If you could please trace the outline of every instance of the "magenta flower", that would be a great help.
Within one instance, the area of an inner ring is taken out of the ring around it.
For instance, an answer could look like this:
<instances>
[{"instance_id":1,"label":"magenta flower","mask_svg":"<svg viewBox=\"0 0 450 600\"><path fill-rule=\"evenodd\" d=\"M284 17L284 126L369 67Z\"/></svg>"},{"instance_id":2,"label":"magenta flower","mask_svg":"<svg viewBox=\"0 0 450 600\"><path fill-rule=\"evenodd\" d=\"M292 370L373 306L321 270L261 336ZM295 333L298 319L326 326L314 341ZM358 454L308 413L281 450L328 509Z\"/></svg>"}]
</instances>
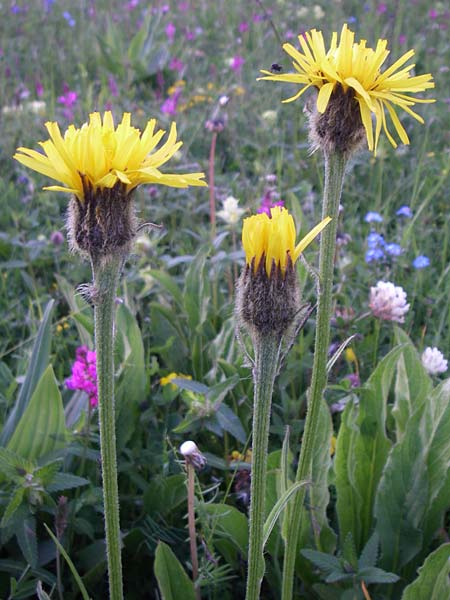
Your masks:
<instances>
[{"instance_id":1,"label":"magenta flower","mask_svg":"<svg viewBox=\"0 0 450 600\"><path fill-rule=\"evenodd\" d=\"M438 16L438 12L434 9L430 9L428 15L431 19L436 19Z\"/></svg>"},{"instance_id":2,"label":"magenta flower","mask_svg":"<svg viewBox=\"0 0 450 600\"><path fill-rule=\"evenodd\" d=\"M239 24L238 29L240 33L244 33L248 31L249 29L249 25L247 21L244 21Z\"/></svg>"},{"instance_id":3,"label":"magenta flower","mask_svg":"<svg viewBox=\"0 0 450 600\"><path fill-rule=\"evenodd\" d=\"M175 57L174 57L170 60L169 65L169 69L174 71L181 72L185 66L183 62L179 59Z\"/></svg>"},{"instance_id":4,"label":"magenta flower","mask_svg":"<svg viewBox=\"0 0 450 600\"><path fill-rule=\"evenodd\" d=\"M116 81L113 75L109 75L108 80L108 85L110 93L113 97L118 97L119 93L118 86Z\"/></svg>"},{"instance_id":5,"label":"magenta flower","mask_svg":"<svg viewBox=\"0 0 450 600\"><path fill-rule=\"evenodd\" d=\"M279 199L277 194L272 190L267 190L262 199L260 207L257 212L260 214L263 213L267 214L270 218L271 214L271 208L278 207L284 207L284 201Z\"/></svg>"},{"instance_id":6,"label":"magenta flower","mask_svg":"<svg viewBox=\"0 0 450 600\"><path fill-rule=\"evenodd\" d=\"M95 351L91 351L85 346L79 346L76 351L76 359L72 367L72 375L65 382L68 389L84 391L88 396L91 407L97 407L98 403L97 386L96 359L96 355Z\"/></svg>"},{"instance_id":7,"label":"magenta flower","mask_svg":"<svg viewBox=\"0 0 450 600\"><path fill-rule=\"evenodd\" d=\"M44 92L44 90L42 82L39 80L37 80L35 84L36 95L39 99L40 98L43 96Z\"/></svg>"},{"instance_id":8,"label":"magenta flower","mask_svg":"<svg viewBox=\"0 0 450 600\"><path fill-rule=\"evenodd\" d=\"M232 59L230 64L230 68L236 72L240 72L241 69L245 62L245 60L242 56L238 55L235 55Z\"/></svg>"},{"instance_id":9,"label":"magenta flower","mask_svg":"<svg viewBox=\"0 0 450 600\"><path fill-rule=\"evenodd\" d=\"M176 115L178 103L182 92L181 88L177 88L162 104L160 110L165 114L172 116Z\"/></svg>"},{"instance_id":10,"label":"magenta flower","mask_svg":"<svg viewBox=\"0 0 450 600\"><path fill-rule=\"evenodd\" d=\"M377 8L376 12L380 15L386 12L387 10L387 5L384 3L380 3Z\"/></svg>"},{"instance_id":11,"label":"magenta flower","mask_svg":"<svg viewBox=\"0 0 450 600\"><path fill-rule=\"evenodd\" d=\"M171 22L169 22L166 27L165 30L166 35L170 43L171 41L171 44L174 40L176 29L175 25Z\"/></svg>"}]
</instances>

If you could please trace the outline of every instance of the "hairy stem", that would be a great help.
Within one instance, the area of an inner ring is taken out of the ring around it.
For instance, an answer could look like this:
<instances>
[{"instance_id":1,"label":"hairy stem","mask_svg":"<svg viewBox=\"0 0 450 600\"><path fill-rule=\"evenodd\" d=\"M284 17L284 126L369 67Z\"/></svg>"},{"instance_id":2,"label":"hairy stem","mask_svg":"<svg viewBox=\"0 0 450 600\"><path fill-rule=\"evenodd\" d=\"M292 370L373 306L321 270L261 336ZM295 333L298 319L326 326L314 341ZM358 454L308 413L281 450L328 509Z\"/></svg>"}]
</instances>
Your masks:
<instances>
[{"instance_id":1,"label":"hairy stem","mask_svg":"<svg viewBox=\"0 0 450 600\"><path fill-rule=\"evenodd\" d=\"M252 440L251 493L249 537L248 574L247 583L246 600L259 600L260 589L265 570L265 565L263 553L263 533L265 517L265 501L268 443L272 395L274 382L278 367L280 348L280 341L278 336L272 335L261 335L254 341L255 351L254 382L254 407L253 411Z\"/></svg>"},{"instance_id":2,"label":"hairy stem","mask_svg":"<svg viewBox=\"0 0 450 600\"><path fill-rule=\"evenodd\" d=\"M310 478L311 464L320 411L320 405L327 382L327 364L330 330L330 321L332 306L333 275L339 208L346 161L344 155L337 153L325 155L325 182L322 209L322 219L329 215L333 219L321 234L319 265L319 274L320 286L318 302L314 358L311 385L304 431L297 473L295 481L304 481ZM294 574L302 509L305 495L304 485L296 495L290 508L290 524L287 534L283 570L282 593L282 600L291 600L293 594Z\"/></svg>"},{"instance_id":3,"label":"hairy stem","mask_svg":"<svg viewBox=\"0 0 450 600\"><path fill-rule=\"evenodd\" d=\"M92 260L95 293L94 302L95 338L96 354L100 440L105 526L110 600L123 600L120 527L117 470L114 389L114 371L113 352L114 330L114 302L120 271L123 261L122 257L109 257L104 260Z\"/></svg>"}]
</instances>

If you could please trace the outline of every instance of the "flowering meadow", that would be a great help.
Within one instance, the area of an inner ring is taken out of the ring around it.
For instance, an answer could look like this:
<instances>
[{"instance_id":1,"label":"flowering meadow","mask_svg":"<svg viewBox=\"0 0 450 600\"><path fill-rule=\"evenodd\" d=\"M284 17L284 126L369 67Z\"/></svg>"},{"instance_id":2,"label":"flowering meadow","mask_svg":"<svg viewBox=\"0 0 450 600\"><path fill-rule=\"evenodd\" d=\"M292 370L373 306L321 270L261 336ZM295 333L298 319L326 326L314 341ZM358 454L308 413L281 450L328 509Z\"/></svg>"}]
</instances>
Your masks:
<instances>
[{"instance_id":1,"label":"flowering meadow","mask_svg":"<svg viewBox=\"0 0 450 600\"><path fill-rule=\"evenodd\" d=\"M0 3L0 262L1 266L0 373L0 599L187 600L409 600L450 599L450 276L450 77L450 12L445 2L412 1L303 3L292 0L123 0L8 0Z\"/></svg>"}]
</instances>

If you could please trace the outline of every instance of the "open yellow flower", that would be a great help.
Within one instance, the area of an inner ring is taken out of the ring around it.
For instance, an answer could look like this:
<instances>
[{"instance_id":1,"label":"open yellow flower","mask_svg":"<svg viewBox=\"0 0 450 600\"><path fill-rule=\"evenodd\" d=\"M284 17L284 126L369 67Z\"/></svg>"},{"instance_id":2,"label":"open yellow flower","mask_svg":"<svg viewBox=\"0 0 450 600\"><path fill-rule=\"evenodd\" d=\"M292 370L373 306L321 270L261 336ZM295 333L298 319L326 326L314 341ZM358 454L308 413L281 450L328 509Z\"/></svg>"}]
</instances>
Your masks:
<instances>
[{"instance_id":1,"label":"open yellow flower","mask_svg":"<svg viewBox=\"0 0 450 600\"><path fill-rule=\"evenodd\" d=\"M421 92L434 87L431 74L410 76L415 64L404 66L414 54L414 50L409 50L382 73L381 68L389 54L386 40L378 40L375 50L366 46L366 40L362 40L358 43L354 43L354 33L344 24L341 33L339 43L336 31L332 36L330 48L326 50L322 33L314 29L298 37L302 52L288 43L283 45L283 49L292 59L296 73L274 74L269 71L262 71L266 76L260 79L300 84L301 88L296 94L283 102L291 102L300 97L309 87L318 88L317 109L319 113L324 113L333 94L339 88L346 94L349 90L358 103L361 120L365 130L369 150L376 150L382 127L391 144L396 147L396 142L388 129L386 116L387 112L401 141L405 144L409 144L408 136L398 117L394 106L401 108L422 124L424 119L410 108L416 103L434 103L434 99L418 99L407 94ZM372 121L372 113L375 117L375 132Z\"/></svg>"},{"instance_id":2,"label":"open yellow flower","mask_svg":"<svg viewBox=\"0 0 450 600\"><path fill-rule=\"evenodd\" d=\"M121 123L115 128L112 113L107 110L102 117L98 112L90 114L89 122L78 129L73 125L69 126L63 137L56 122L47 122L46 127L51 139L39 143L45 154L23 147L18 148L14 158L26 166L57 181L62 182L63 186L51 186L43 189L61 191L73 194L83 202L87 186L93 191L112 188L119 183L123 183L127 194L140 184L152 183L182 188L190 186L206 186L203 173L175 174L164 174L158 169L175 154L182 144L177 138L176 124L172 123L168 137L158 150L154 150L165 134L164 130L155 131L156 119L149 120L143 132L131 125L130 113L124 113Z\"/></svg>"},{"instance_id":3,"label":"open yellow flower","mask_svg":"<svg viewBox=\"0 0 450 600\"><path fill-rule=\"evenodd\" d=\"M270 217L265 213L254 215L243 220L242 241L248 266L254 261L254 270L256 271L262 259L265 258L265 269L269 277L274 263L285 274L289 258L294 265L303 250L308 246L330 221L330 217L327 217L312 229L300 242L296 245L296 231L293 218L285 207L272 207Z\"/></svg>"}]
</instances>

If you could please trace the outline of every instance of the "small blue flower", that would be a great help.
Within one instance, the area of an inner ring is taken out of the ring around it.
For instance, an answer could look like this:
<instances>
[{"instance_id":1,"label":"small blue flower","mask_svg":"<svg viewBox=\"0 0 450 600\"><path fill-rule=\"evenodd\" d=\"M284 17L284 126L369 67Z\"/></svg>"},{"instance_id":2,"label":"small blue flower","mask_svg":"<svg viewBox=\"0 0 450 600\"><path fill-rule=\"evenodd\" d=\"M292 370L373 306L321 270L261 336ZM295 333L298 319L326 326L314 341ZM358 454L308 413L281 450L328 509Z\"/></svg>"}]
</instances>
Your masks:
<instances>
[{"instance_id":1,"label":"small blue flower","mask_svg":"<svg viewBox=\"0 0 450 600\"><path fill-rule=\"evenodd\" d=\"M379 223L383 222L383 217L378 213L373 211L369 211L365 216L364 220L368 223L375 222L379 222Z\"/></svg>"},{"instance_id":2,"label":"small blue flower","mask_svg":"<svg viewBox=\"0 0 450 600\"><path fill-rule=\"evenodd\" d=\"M420 255L415 258L412 264L415 269L422 269L427 267L431 264L429 258L423 255Z\"/></svg>"},{"instance_id":3,"label":"small blue flower","mask_svg":"<svg viewBox=\"0 0 450 600\"><path fill-rule=\"evenodd\" d=\"M384 258L384 253L382 249L377 248L373 248L368 250L365 255L365 261L368 263L375 262Z\"/></svg>"},{"instance_id":4,"label":"small blue flower","mask_svg":"<svg viewBox=\"0 0 450 600\"><path fill-rule=\"evenodd\" d=\"M347 23L356 23L357 19L355 16L349 16L347 19Z\"/></svg>"},{"instance_id":5,"label":"small blue flower","mask_svg":"<svg viewBox=\"0 0 450 600\"><path fill-rule=\"evenodd\" d=\"M399 216L403 216L408 218L412 218L413 214L411 209L409 206L405 205L403 205L396 211L396 215Z\"/></svg>"},{"instance_id":6,"label":"small blue flower","mask_svg":"<svg viewBox=\"0 0 450 600\"><path fill-rule=\"evenodd\" d=\"M400 245L395 243L390 243L385 246L385 250L387 254L391 255L396 257L401 255L403 251Z\"/></svg>"},{"instance_id":7,"label":"small blue flower","mask_svg":"<svg viewBox=\"0 0 450 600\"><path fill-rule=\"evenodd\" d=\"M75 19L72 16L69 11L65 11L62 13L64 18L67 22L70 27L74 27L76 23Z\"/></svg>"},{"instance_id":8,"label":"small blue flower","mask_svg":"<svg viewBox=\"0 0 450 600\"><path fill-rule=\"evenodd\" d=\"M369 249L373 249L380 246L384 247L385 243L383 235L380 234L376 232L372 231L367 237L367 242Z\"/></svg>"}]
</instances>

